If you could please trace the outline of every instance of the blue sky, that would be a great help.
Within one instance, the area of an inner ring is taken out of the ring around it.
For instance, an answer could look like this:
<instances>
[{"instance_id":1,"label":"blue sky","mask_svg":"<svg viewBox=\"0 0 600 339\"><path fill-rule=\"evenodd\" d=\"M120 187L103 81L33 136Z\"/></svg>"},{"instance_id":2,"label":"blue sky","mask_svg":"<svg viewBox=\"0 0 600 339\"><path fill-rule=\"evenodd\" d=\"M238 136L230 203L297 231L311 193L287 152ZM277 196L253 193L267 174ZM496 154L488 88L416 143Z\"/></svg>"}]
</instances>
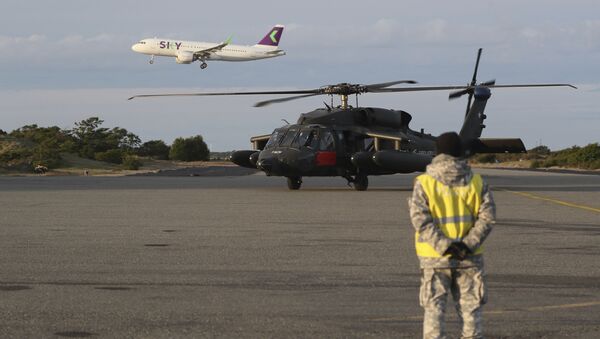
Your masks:
<instances>
[{"instance_id":1,"label":"blue sky","mask_svg":"<svg viewBox=\"0 0 600 339\"><path fill-rule=\"evenodd\" d=\"M418 80L422 85L467 83L470 79L477 48L484 47L479 77L483 81L495 78L499 84L533 82L568 82L581 86L579 91L565 89L495 90L488 105L486 137L522 137L529 148L543 142L553 149L599 141L600 113L600 4L596 1L376 1L318 1L284 2L280 1L216 2L179 1L175 4L152 0L142 1L22 1L4 0L0 6L0 129L9 130L31 123L69 127L75 122L91 116L101 116L108 126L123 126L146 140L158 138L171 142L175 137L202 134L214 150L248 149L250 136L268 133L285 119L292 121L301 113L320 106L325 98L313 98L258 109L250 106L265 97L224 98L199 98L127 101L129 95L152 92L310 88L341 82L368 83L404 79ZM145 56L132 52L129 47L139 39L153 36L219 42L233 34L233 44L254 44L276 23L287 25L280 45L288 54L280 58L242 63L213 62L202 72L197 65L176 65L173 59L159 58L154 65L149 65ZM462 100L448 102L446 93L363 95L360 104L407 110L413 115L413 129L424 127L433 134L459 129L466 101Z\"/></svg>"}]
</instances>

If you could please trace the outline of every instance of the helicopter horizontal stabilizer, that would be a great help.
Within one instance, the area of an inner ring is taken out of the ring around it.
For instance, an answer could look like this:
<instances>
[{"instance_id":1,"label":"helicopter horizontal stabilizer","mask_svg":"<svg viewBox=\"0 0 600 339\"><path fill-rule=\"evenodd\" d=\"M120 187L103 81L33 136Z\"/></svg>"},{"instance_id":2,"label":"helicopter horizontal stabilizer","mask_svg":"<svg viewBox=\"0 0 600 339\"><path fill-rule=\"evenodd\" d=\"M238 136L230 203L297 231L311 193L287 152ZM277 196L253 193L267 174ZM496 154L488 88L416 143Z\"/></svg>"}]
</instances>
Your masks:
<instances>
[{"instance_id":1,"label":"helicopter horizontal stabilizer","mask_svg":"<svg viewBox=\"0 0 600 339\"><path fill-rule=\"evenodd\" d=\"M517 138L480 138L472 141L470 147L472 154L479 153L526 153L525 147L521 139Z\"/></svg>"}]
</instances>

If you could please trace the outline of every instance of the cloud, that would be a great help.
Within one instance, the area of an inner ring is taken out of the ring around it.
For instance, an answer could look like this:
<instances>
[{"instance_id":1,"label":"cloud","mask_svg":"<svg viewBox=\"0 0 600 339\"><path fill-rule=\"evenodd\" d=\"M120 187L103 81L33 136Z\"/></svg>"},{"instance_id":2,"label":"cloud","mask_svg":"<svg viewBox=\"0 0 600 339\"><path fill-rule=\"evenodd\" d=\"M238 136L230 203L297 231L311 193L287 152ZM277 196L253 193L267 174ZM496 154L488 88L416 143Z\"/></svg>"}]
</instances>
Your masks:
<instances>
[{"instance_id":1,"label":"cloud","mask_svg":"<svg viewBox=\"0 0 600 339\"><path fill-rule=\"evenodd\" d=\"M58 37L51 37L41 34L34 34L27 36L0 36L0 47L3 51L0 55L0 69L14 70L21 68L28 70L34 70L38 67L45 69L78 69L92 65L118 65L122 59L118 57L130 52L129 47L134 40L104 33L87 36L76 34L68 34Z\"/></svg>"},{"instance_id":2,"label":"cloud","mask_svg":"<svg viewBox=\"0 0 600 339\"><path fill-rule=\"evenodd\" d=\"M22 37L24 36L4 36L0 35L0 48L18 48L38 45L46 40L46 36L39 34L33 34L28 36Z\"/></svg>"},{"instance_id":3,"label":"cloud","mask_svg":"<svg viewBox=\"0 0 600 339\"><path fill-rule=\"evenodd\" d=\"M600 20L587 20L583 23L584 29L584 35L586 42L586 46L590 49L594 51L600 51Z\"/></svg>"}]
</instances>

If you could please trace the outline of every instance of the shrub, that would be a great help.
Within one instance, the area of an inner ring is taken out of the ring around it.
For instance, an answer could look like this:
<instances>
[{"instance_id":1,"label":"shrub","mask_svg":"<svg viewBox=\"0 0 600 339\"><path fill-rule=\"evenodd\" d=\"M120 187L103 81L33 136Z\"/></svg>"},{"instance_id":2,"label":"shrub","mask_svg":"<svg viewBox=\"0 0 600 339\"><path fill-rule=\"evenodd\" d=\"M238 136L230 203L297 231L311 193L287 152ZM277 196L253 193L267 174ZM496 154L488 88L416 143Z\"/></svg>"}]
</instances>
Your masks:
<instances>
[{"instance_id":1,"label":"shrub","mask_svg":"<svg viewBox=\"0 0 600 339\"><path fill-rule=\"evenodd\" d=\"M540 160L532 160L529 167L534 169L536 168L543 167L544 162Z\"/></svg>"},{"instance_id":2,"label":"shrub","mask_svg":"<svg viewBox=\"0 0 600 339\"><path fill-rule=\"evenodd\" d=\"M552 152L550 150L547 146L541 145L528 150L530 151L527 152L531 154L542 155L548 155Z\"/></svg>"},{"instance_id":3,"label":"shrub","mask_svg":"<svg viewBox=\"0 0 600 339\"><path fill-rule=\"evenodd\" d=\"M107 162L117 164L121 164L123 161L123 153L121 150L117 149L113 149L103 152L99 152L95 153L94 158L95 160Z\"/></svg>"},{"instance_id":4,"label":"shrub","mask_svg":"<svg viewBox=\"0 0 600 339\"><path fill-rule=\"evenodd\" d=\"M203 140L202 136L198 135L193 137L187 138L178 138L174 141L169 154L169 158L174 160L189 161L196 161L201 160L205 161L209 159L210 152L206 144Z\"/></svg>"},{"instance_id":5,"label":"shrub","mask_svg":"<svg viewBox=\"0 0 600 339\"><path fill-rule=\"evenodd\" d=\"M156 159L163 160L167 160L169 157L170 147L165 144L163 140L152 140L142 144L137 153L138 155L143 156L147 156Z\"/></svg>"},{"instance_id":6,"label":"shrub","mask_svg":"<svg viewBox=\"0 0 600 339\"><path fill-rule=\"evenodd\" d=\"M142 163L137 156L133 155L128 155L123 158L123 167L128 170L138 170L142 165Z\"/></svg>"},{"instance_id":7,"label":"shrub","mask_svg":"<svg viewBox=\"0 0 600 339\"><path fill-rule=\"evenodd\" d=\"M496 155L494 154L477 154L474 159L476 162L483 163L496 163L497 161Z\"/></svg>"}]
</instances>

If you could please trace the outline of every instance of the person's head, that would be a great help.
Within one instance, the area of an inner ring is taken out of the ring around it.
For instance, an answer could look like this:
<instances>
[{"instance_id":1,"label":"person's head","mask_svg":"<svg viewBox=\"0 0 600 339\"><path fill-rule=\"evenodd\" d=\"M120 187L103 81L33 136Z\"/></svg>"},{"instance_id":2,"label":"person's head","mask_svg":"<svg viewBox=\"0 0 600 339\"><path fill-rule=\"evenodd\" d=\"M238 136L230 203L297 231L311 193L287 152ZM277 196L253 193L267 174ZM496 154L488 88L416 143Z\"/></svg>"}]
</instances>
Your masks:
<instances>
[{"instance_id":1,"label":"person's head","mask_svg":"<svg viewBox=\"0 0 600 339\"><path fill-rule=\"evenodd\" d=\"M449 132L441 134L437 139L436 142L436 148L437 154L445 154L450 155L455 157L459 157L463 156L463 147L461 139L459 135L455 132Z\"/></svg>"}]
</instances>

